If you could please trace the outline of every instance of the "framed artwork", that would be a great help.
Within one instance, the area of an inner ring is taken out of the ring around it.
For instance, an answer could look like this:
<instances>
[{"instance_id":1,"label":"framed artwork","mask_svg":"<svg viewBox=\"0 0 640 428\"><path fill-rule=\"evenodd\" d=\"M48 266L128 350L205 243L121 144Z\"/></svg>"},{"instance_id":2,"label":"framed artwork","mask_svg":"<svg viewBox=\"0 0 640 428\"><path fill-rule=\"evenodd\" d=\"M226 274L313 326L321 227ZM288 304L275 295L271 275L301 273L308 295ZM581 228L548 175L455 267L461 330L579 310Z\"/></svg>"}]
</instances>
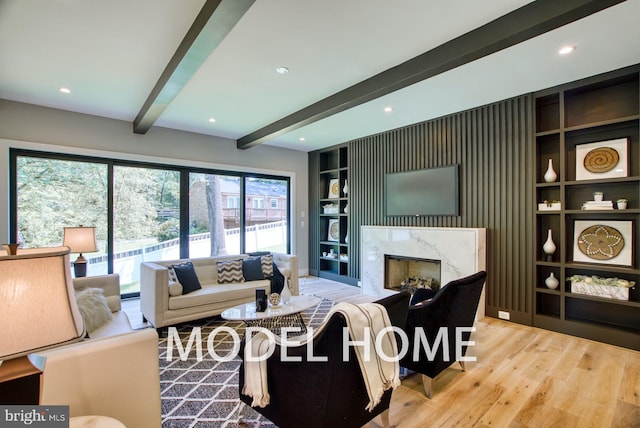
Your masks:
<instances>
[{"instance_id":1,"label":"framed artwork","mask_svg":"<svg viewBox=\"0 0 640 428\"><path fill-rule=\"evenodd\" d=\"M633 227L633 221L588 220L576 220L574 223L574 237L573 260L579 262L583 262L632 266L633 235L632 231Z\"/></svg>"},{"instance_id":2,"label":"framed artwork","mask_svg":"<svg viewBox=\"0 0 640 428\"><path fill-rule=\"evenodd\" d=\"M628 176L628 160L627 156L628 138L619 139L576 145L576 180L582 180L597 179Z\"/></svg>"},{"instance_id":3,"label":"framed artwork","mask_svg":"<svg viewBox=\"0 0 640 428\"><path fill-rule=\"evenodd\" d=\"M330 241L339 241L339 220L337 219L330 219L328 225L327 240Z\"/></svg>"},{"instance_id":4,"label":"framed artwork","mask_svg":"<svg viewBox=\"0 0 640 428\"><path fill-rule=\"evenodd\" d=\"M339 197L340 191L339 184L339 180L337 179L331 179L329 183L328 195L327 198L332 199L340 198Z\"/></svg>"}]
</instances>

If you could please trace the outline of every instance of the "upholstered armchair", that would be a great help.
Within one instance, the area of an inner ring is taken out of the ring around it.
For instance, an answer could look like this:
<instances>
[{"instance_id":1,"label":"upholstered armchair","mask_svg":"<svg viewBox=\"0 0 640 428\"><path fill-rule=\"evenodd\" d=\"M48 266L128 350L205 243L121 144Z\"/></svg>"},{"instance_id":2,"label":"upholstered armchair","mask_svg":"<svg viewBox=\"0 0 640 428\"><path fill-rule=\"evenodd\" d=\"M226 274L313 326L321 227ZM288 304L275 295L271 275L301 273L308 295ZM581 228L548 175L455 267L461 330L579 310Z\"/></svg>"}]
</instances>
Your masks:
<instances>
[{"instance_id":1,"label":"upholstered armchair","mask_svg":"<svg viewBox=\"0 0 640 428\"><path fill-rule=\"evenodd\" d=\"M327 356L327 362L307 361L307 346L287 347L286 354L290 357L301 357L301 362L281 361L280 355L282 350L278 345L267 361L267 378L270 401L266 407L254 407L253 409L260 413L280 428L353 427L360 427L381 413L384 427L389 427L388 412L392 389L385 391L380 402L370 411L366 410L369 400L359 364L352 346L349 350L349 361L343 361L343 328L347 322L341 313L335 313L323 323L327 324L323 331L315 335L313 342L313 357ZM376 301L386 308L392 325L404 329L409 303L409 294L404 292ZM239 387L240 399L250 407L252 398L242 393L245 382L244 361L240 368Z\"/></svg>"},{"instance_id":2,"label":"upholstered armchair","mask_svg":"<svg viewBox=\"0 0 640 428\"><path fill-rule=\"evenodd\" d=\"M467 342L471 334L469 330L473 325L482 289L486 279L486 272L482 271L467 277L452 281L438 291L431 299L418 303L413 300L408 312L405 330L408 337L409 347L408 351L401 360L401 366L422 374L423 384L427 397L431 398L434 378L456 361L456 352L457 346L461 345L461 351L460 356L465 356L467 347L461 344ZM426 346L423 341L416 342L416 331L422 329L429 348L433 352L435 347L435 354L428 356ZM456 329L461 327L466 328L459 337ZM465 370L464 361L458 360L463 372ZM414 350L418 347L418 358L414 360ZM445 341L448 346L448 353L444 345Z\"/></svg>"}]
</instances>

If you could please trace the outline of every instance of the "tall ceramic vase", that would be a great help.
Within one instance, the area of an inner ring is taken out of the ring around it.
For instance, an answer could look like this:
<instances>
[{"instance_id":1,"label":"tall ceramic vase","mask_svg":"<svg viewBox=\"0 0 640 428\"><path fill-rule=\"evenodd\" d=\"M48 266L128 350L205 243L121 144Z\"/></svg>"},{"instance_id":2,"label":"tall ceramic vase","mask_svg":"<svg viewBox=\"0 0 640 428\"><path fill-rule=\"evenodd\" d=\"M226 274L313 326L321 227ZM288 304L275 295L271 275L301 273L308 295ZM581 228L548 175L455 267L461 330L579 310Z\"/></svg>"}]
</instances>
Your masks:
<instances>
[{"instance_id":1,"label":"tall ceramic vase","mask_svg":"<svg viewBox=\"0 0 640 428\"><path fill-rule=\"evenodd\" d=\"M558 176L553 167L553 163L551 158L548 161L548 168L544 175L544 180L549 183L554 182L557 180Z\"/></svg>"},{"instance_id":2,"label":"tall ceramic vase","mask_svg":"<svg viewBox=\"0 0 640 428\"><path fill-rule=\"evenodd\" d=\"M291 301L292 296L288 286L288 281L285 277L285 283L280 295L282 303L287 304Z\"/></svg>"},{"instance_id":3,"label":"tall ceramic vase","mask_svg":"<svg viewBox=\"0 0 640 428\"><path fill-rule=\"evenodd\" d=\"M551 256L555 253L556 249L556 246L553 240L552 234L552 230L550 228L548 231L548 237L546 241L543 245L543 251L547 254L547 258L551 258Z\"/></svg>"}]
</instances>

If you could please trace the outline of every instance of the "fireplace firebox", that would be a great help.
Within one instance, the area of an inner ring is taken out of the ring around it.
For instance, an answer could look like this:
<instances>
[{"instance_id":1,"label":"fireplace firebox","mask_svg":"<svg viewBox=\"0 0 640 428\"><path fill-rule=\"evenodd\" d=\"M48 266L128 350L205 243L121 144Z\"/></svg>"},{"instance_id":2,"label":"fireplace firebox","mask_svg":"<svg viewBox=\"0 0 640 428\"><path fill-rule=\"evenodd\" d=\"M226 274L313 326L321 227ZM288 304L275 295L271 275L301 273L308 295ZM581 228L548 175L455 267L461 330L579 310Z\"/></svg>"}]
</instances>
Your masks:
<instances>
[{"instance_id":1,"label":"fireplace firebox","mask_svg":"<svg viewBox=\"0 0 640 428\"><path fill-rule=\"evenodd\" d=\"M436 290L440 288L441 274L441 262L437 260L395 255L385 255L385 280L384 287L388 289L397 290L405 289L413 294L416 288L430 288Z\"/></svg>"}]
</instances>

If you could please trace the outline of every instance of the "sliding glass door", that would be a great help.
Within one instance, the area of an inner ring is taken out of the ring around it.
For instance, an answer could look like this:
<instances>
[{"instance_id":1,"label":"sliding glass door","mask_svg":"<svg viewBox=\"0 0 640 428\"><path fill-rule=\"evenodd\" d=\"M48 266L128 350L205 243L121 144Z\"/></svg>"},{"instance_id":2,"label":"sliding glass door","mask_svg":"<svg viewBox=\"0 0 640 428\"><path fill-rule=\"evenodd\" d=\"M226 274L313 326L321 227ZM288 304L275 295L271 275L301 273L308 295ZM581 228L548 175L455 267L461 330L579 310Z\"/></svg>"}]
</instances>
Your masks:
<instances>
[{"instance_id":1,"label":"sliding glass door","mask_svg":"<svg viewBox=\"0 0 640 428\"><path fill-rule=\"evenodd\" d=\"M240 216L239 200L240 194L240 177L232 176L201 173L189 173L189 254L191 258L241 253Z\"/></svg>"},{"instance_id":2,"label":"sliding glass door","mask_svg":"<svg viewBox=\"0 0 640 428\"><path fill-rule=\"evenodd\" d=\"M11 237L25 248L63 245L64 226L95 226L98 252L83 254L88 261L87 276L118 272L123 296L139 294L140 263L144 261L158 261L260 251L288 252L290 239L289 223L290 183L288 178L236 172L200 170L194 168L11 149Z\"/></svg>"},{"instance_id":3,"label":"sliding glass door","mask_svg":"<svg viewBox=\"0 0 640 428\"><path fill-rule=\"evenodd\" d=\"M118 166L113 167L113 243L114 263L113 272L120 274L121 294L139 293L140 263L146 261L176 260L180 258L180 172L146 167Z\"/></svg>"},{"instance_id":4,"label":"sliding glass door","mask_svg":"<svg viewBox=\"0 0 640 428\"><path fill-rule=\"evenodd\" d=\"M287 180L255 177L245 177L245 188L246 199L245 208L245 252L263 251L287 252L288 228L289 184Z\"/></svg>"},{"instance_id":5,"label":"sliding glass door","mask_svg":"<svg viewBox=\"0 0 640 428\"><path fill-rule=\"evenodd\" d=\"M13 231L12 241L18 243L25 248L61 246L63 242L64 227L87 226L95 226L98 252L83 254L89 261L87 268L87 275L106 274L108 270L106 249L108 224L107 213L108 198L107 193L107 182L108 166L103 163L66 160L44 157L19 156L17 160L17 170L15 186L17 230ZM78 254L71 254L71 260L75 260Z\"/></svg>"}]
</instances>

